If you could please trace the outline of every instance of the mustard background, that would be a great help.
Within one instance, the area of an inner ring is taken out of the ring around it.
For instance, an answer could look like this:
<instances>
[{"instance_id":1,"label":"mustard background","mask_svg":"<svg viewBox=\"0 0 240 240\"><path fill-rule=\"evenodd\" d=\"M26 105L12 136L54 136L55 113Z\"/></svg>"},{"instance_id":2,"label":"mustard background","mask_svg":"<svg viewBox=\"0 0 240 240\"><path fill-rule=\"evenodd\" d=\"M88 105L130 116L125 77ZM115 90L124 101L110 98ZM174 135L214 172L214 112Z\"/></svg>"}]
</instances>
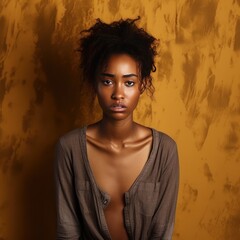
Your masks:
<instances>
[{"instance_id":1,"label":"mustard background","mask_svg":"<svg viewBox=\"0 0 240 240\"><path fill-rule=\"evenodd\" d=\"M152 101L146 94L142 96L135 114L135 120L167 133L175 139L178 144L181 172L179 195L174 235L173 240L201 240L240 239L240 15L240 0L107 0L1 0L0 5L0 240L46 240L54 239L55 229L55 206L53 176L54 144L59 136L74 128L93 122L99 118L99 107L88 111L89 93L81 87L81 74L78 69L78 56L76 49L80 31L91 26L97 17L107 22L124 18L142 16L138 24L160 39L160 55L157 59L157 71L154 75L155 97Z\"/></svg>"}]
</instances>

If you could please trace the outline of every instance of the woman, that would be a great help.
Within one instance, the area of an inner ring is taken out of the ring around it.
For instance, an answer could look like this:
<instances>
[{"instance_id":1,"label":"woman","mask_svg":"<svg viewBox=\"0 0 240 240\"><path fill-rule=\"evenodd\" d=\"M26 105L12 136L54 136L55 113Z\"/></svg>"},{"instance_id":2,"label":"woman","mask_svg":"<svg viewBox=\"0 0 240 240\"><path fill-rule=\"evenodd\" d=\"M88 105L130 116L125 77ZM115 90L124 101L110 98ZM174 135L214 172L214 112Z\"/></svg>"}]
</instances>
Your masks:
<instances>
[{"instance_id":1,"label":"woman","mask_svg":"<svg viewBox=\"0 0 240 240\"><path fill-rule=\"evenodd\" d=\"M156 39L135 25L135 20L122 20L108 24L102 22L98 19L96 24L88 30L84 31L85 35L80 41L81 61L84 76L96 94L103 113L101 120L93 124L74 130L60 138L57 146L56 173L57 211L57 239L101 239L125 240L130 239L171 239L173 228L178 189L178 175L179 171L177 150L175 142L167 135L154 129L139 124L133 121L133 112L142 93L146 90L153 92L151 72L155 71L154 58L156 54Z\"/></svg>"}]
</instances>

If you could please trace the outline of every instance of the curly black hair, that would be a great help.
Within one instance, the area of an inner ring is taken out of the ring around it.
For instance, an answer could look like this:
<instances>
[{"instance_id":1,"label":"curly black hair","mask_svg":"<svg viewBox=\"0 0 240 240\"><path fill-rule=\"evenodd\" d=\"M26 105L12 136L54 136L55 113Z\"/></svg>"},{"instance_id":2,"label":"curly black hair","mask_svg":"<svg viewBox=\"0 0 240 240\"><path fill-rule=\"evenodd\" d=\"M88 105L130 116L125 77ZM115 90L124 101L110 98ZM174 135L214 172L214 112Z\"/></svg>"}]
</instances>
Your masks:
<instances>
[{"instance_id":1,"label":"curly black hair","mask_svg":"<svg viewBox=\"0 0 240 240\"><path fill-rule=\"evenodd\" d=\"M157 49L157 39L150 35L142 28L138 28L135 23L139 18L115 21L109 24L103 22L99 19L97 19L95 24L90 28L81 32L83 35L80 41L80 45L79 50L81 54L81 59L80 66L83 72L83 76L90 86L94 88L96 81L96 75L99 69L105 66L110 56L114 54L127 54L137 61L139 66L142 84L142 93L146 88L150 93L152 97L154 90L152 82L151 72L156 72L156 67L154 62L154 58L157 54L156 47Z\"/></svg>"}]
</instances>

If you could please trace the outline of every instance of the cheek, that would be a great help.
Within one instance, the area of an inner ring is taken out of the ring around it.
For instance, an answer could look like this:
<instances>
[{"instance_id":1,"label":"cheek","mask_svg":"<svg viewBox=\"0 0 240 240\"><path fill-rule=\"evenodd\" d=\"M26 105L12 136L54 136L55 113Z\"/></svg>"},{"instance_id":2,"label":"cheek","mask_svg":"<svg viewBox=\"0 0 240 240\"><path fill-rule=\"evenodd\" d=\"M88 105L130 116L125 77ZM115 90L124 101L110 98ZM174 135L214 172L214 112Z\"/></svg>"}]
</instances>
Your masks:
<instances>
[{"instance_id":1,"label":"cheek","mask_svg":"<svg viewBox=\"0 0 240 240\"><path fill-rule=\"evenodd\" d=\"M127 93L125 94L127 95L133 99L138 99L140 95L140 92L137 88L135 89L126 90L129 92Z\"/></svg>"},{"instance_id":2,"label":"cheek","mask_svg":"<svg viewBox=\"0 0 240 240\"><path fill-rule=\"evenodd\" d=\"M97 95L99 96L103 96L107 95L107 91L108 92L106 88L99 86L97 88Z\"/></svg>"},{"instance_id":3,"label":"cheek","mask_svg":"<svg viewBox=\"0 0 240 240\"><path fill-rule=\"evenodd\" d=\"M103 103L107 100L109 99L111 94L109 90L105 88L98 87L97 90L97 96L99 103Z\"/></svg>"},{"instance_id":4,"label":"cheek","mask_svg":"<svg viewBox=\"0 0 240 240\"><path fill-rule=\"evenodd\" d=\"M140 92L132 91L134 92L129 93L129 100L132 102L134 109L138 103L140 96Z\"/></svg>"},{"instance_id":5,"label":"cheek","mask_svg":"<svg viewBox=\"0 0 240 240\"><path fill-rule=\"evenodd\" d=\"M138 104L140 95L137 95L135 98L135 105L137 105Z\"/></svg>"}]
</instances>

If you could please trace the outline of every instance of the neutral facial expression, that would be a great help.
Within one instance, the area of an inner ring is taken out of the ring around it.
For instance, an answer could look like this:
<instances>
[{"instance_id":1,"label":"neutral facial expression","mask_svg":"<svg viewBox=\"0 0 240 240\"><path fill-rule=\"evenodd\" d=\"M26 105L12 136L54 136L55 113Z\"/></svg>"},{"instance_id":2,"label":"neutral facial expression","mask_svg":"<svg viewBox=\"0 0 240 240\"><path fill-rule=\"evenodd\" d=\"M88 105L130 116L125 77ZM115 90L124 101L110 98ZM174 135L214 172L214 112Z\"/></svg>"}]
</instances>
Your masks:
<instances>
[{"instance_id":1,"label":"neutral facial expression","mask_svg":"<svg viewBox=\"0 0 240 240\"><path fill-rule=\"evenodd\" d=\"M135 109L138 103L139 97L141 93L140 88L141 83L140 81L139 68L137 62L133 58L126 54L115 54L110 57L105 68L100 70L96 80L97 84L97 88L96 89L97 93L98 101L103 111L103 116L113 118L117 120L124 119L128 117L132 117L133 110Z\"/></svg>"}]
</instances>

